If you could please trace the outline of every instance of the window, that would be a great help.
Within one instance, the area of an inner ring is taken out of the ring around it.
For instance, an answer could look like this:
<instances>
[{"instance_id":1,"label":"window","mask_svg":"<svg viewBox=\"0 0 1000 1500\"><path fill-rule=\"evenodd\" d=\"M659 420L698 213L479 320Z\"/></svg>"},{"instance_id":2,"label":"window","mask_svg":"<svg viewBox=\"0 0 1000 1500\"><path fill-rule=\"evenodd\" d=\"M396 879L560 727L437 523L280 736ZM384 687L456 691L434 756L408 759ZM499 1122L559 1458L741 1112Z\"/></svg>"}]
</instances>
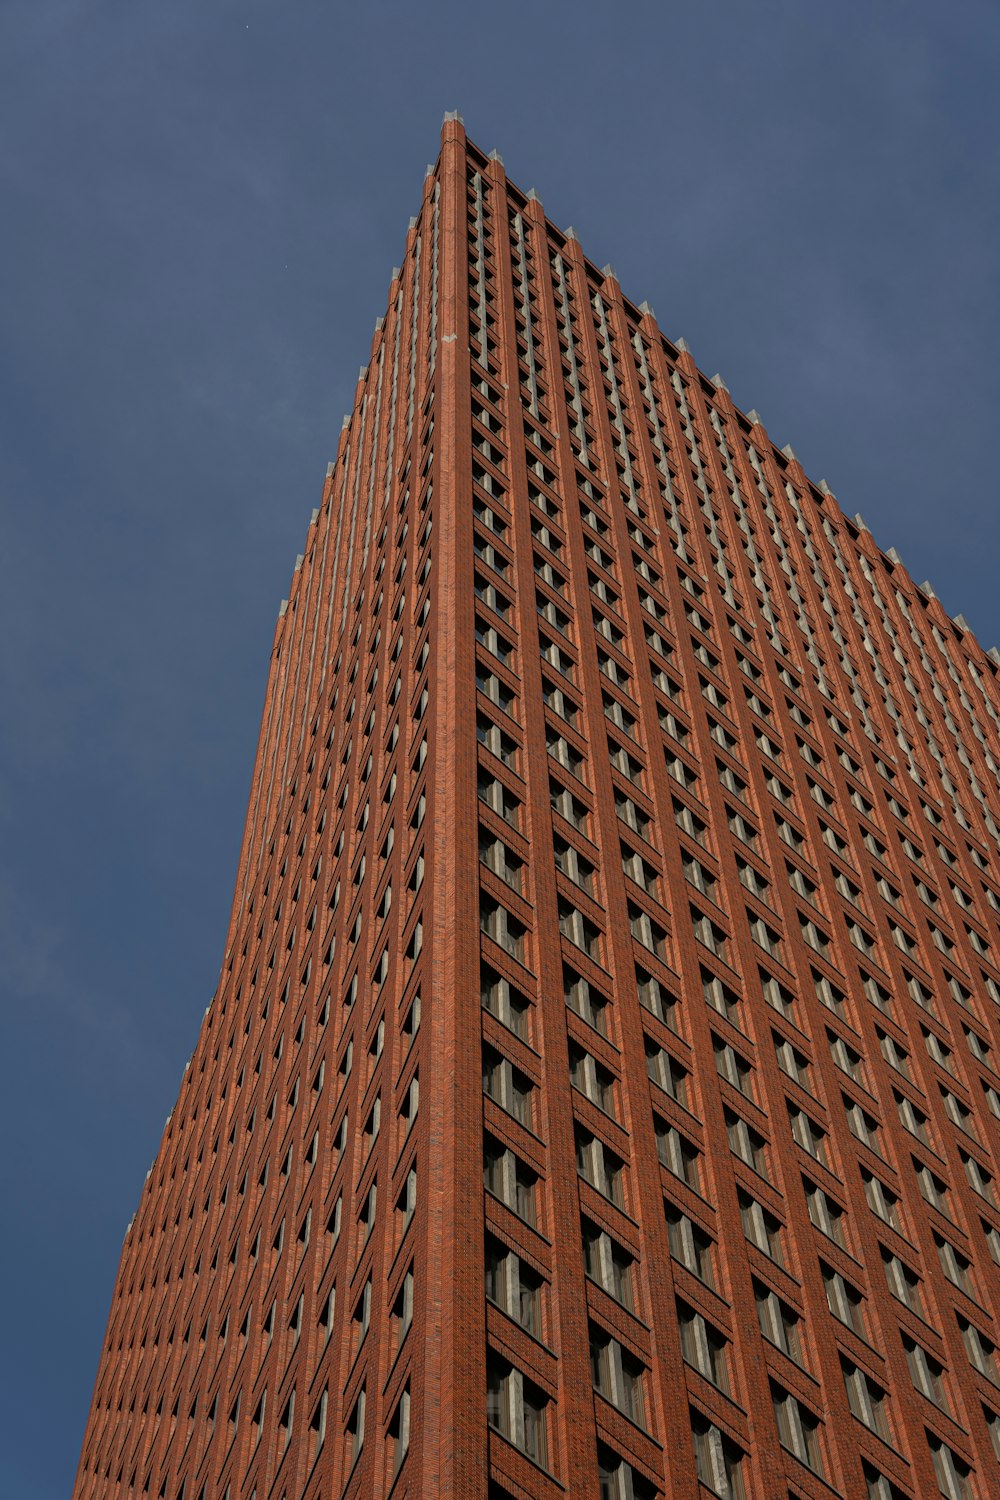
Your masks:
<instances>
[{"instance_id":1,"label":"window","mask_svg":"<svg viewBox=\"0 0 1000 1500\"><path fill-rule=\"evenodd\" d=\"M797 1364L803 1363L799 1329L800 1315L787 1304L771 1289L755 1279L753 1283L759 1324L762 1334Z\"/></svg>"},{"instance_id":2,"label":"window","mask_svg":"<svg viewBox=\"0 0 1000 1500\"><path fill-rule=\"evenodd\" d=\"M893 1091L893 1095L901 1122L908 1131L924 1144L930 1146L931 1142L929 1134L927 1117L913 1103L908 1097Z\"/></svg>"},{"instance_id":3,"label":"window","mask_svg":"<svg viewBox=\"0 0 1000 1500\"><path fill-rule=\"evenodd\" d=\"M293 1386L279 1420L279 1432L283 1451L287 1447L292 1435L294 1424L295 1396L295 1389Z\"/></svg>"},{"instance_id":4,"label":"window","mask_svg":"<svg viewBox=\"0 0 1000 1500\"><path fill-rule=\"evenodd\" d=\"M634 938L652 953L665 962L667 961L667 934L664 928L634 902L630 901L627 908L631 932Z\"/></svg>"},{"instance_id":5,"label":"window","mask_svg":"<svg viewBox=\"0 0 1000 1500\"><path fill-rule=\"evenodd\" d=\"M780 935L776 932L760 917L748 911L748 920L751 936L760 947L778 961L782 961L782 944Z\"/></svg>"},{"instance_id":6,"label":"window","mask_svg":"<svg viewBox=\"0 0 1000 1500\"><path fill-rule=\"evenodd\" d=\"M789 1450L803 1463L821 1477L824 1473L819 1436L819 1419L805 1406L775 1383L771 1382L772 1402L780 1440L783 1446Z\"/></svg>"},{"instance_id":7,"label":"window","mask_svg":"<svg viewBox=\"0 0 1000 1500\"><path fill-rule=\"evenodd\" d=\"M489 1045L483 1044L483 1092L527 1128L532 1128L532 1098L533 1086L531 1080L511 1063L505 1056Z\"/></svg>"},{"instance_id":8,"label":"window","mask_svg":"<svg viewBox=\"0 0 1000 1500\"><path fill-rule=\"evenodd\" d=\"M524 941L526 929L523 924L499 903L483 893L481 897L480 904L481 930L502 948L512 957L521 962L524 955Z\"/></svg>"},{"instance_id":9,"label":"window","mask_svg":"<svg viewBox=\"0 0 1000 1500\"><path fill-rule=\"evenodd\" d=\"M655 1500L659 1493L657 1488L642 1478L626 1461L599 1443L598 1448L598 1500Z\"/></svg>"},{"instance_id":10,"label":"window","mask_svg":"<svg viewBox=\"0 0 1000 1500\"><path fill-rule=\"evenodd\" d=\"M565 965L563 971L564 995L567 1005L577 1014L602 1035L607 1035L607 1025L606 1014L610 1001L585 979Z\"/></svg>"},{"instance_id":11,"label":"window","mask_svg":"<svg viewBox=\"0 0 1000 1500\"><path fill-rule=\"evenodd\" d=\"M685 876L688 882L711 900L713 900L717 882L707 869L695 858L682 849L682 864Z\"/></svg>"},{"instance_id":12,"label":"window","mask_svg":"<svg viewBox=\"0 0 1000 1500\"><path fill-rule=\"evenodd\" d=\"M984 1419L988 1428L994 1452L998 1463L1000 1463L1000 1416L983 1405L982 1410Z\"/></svg>"},{"instance_id":13,"label":"window","mask_svg":"<svg viewBox=\"0 0 1000 1500\"><path fill-rule=\"evenodd\" d=\"M691 1429L694 1443L698 1479L721 1500L744 1500L745 1494L741 1472L743 1452L703 1415L692 1408L690 1412Z\"/></svg>"},{"instance_id":14,"label":"window","mask_svg":"<svg viewBox=\"0 0 1000 1500\"><path fill-rule=\"evenodd\" d=\"M936 1478L941 1492L948 1500L972 1500L973 1493L968 1481L971 1472L970 1467L939 1438L928 1431L927 1437Z\"/></svg>"},{"instance_id":15,"label":"window","mask_svg":"<svg viewBox=\"0 0 1000 1500\"><path fill-rule=\"evenodd\" d=\"M600 928L567 900L560 895L558 902L558 913L560 933L595 961L600 963L602 934Z\"/></svg>"},{"instance_id":16,"label":"window","mask_svg":"<svg viewBox=\"0 0 1000 1500\"><path fill-rule=\"evenodd\" d=\"M971 1280L968 1273L971 1269L971 1264L949 1241L934 1232L933 1238L944 1273L953 1284L970 1296L975 1295Z\"/></svg>"},{"instance_id":17,"label":"window","mask_svg":"<svg viewBox=\"0 0 1000 1500\"><path fill-rule=\"evenodd\" d=\"M697 1225L668 1200L664 1205L671 1255L709 1287L714 1289L713 1241L707 1232Z\"/></svg>"},{"instance_id":18,"label":"window","mask_svg":"<svg viewBox=\"0 0 1000 1500\"><path fill-rule=\"evenodd\" d=\"M477 662L476 673L476 681L477 689L503 712L511 714L515 700L515 695L512 689L494 673L489 671L485 665ZM496 753L492 744L487 746Z\"/></svg>"},{"instance_id":19,"label":"window","mask_svg":"<svg viewBox=\"0 0 1000 1500\"><path fill-rule=\"evenodd\" d=\"M619 745L609 737L608 741L609 757L613 767L642 789L644 784L644 766Z\"/></svg>"},{"instance_id":20,"label":"window","mask_svg":"<svg viewBox=\"0 0 1000 1500\"><path fill-rule=\"evenodd\" d=\"M856 1138L871 1150L881 1155L879 1122L869 1114L855 1101L846 1095L842 1096L849 1127Z\"/></svg>"},{"instance_id":21,"label":"window","mask_svg":"<svg viewBox=\"0 0 1000 1500\"><path fill-rule=\"evenodd\" d=\"M614 1338L592 1323L590 1329L590 1347L592 1376L595 1389L641 1428L645 1425L643 1386L644 1366Z\"/></svg>"},{"instance_id":22,"label":"window","mask_svg":"<svg viewBox=\"0 0 1000 1500\"><path fill-rule=\"evenodd\" d=\"M624 1162L600 1140L578 1125L575 1132L577 1165L581 1176L599 1192L619 1207L624 1207L623 1174Z\"/></svg>"},{"instance_id":23,"label":"window","mask_svg":"<svg viewBox=\"0 0 1000 1500\"><path fill-rule=\"evenodd\" d=\"M494 1137L486 1133L484 1137L484 1186L526 1222L533 1225L535 1221L535 1194L536 1174L510 1149L505 1147Z\"/></svg>"},{"instance_id":24,"label":"window","mask_svg":"<svg viewBox=\"0 0 1000 1500\"><path fill-rule=\"evenodd\" d=\"M408 1385L403 1391L389 1426L389 1436L392 1446L392 1474L397 1474L406 1456L409 1444L410 1428L410 1393Z\"/></svg>"},{"instance_id":25,"label":"window","mask_svg":"<svg viewBox=\"0 0 1000 1500\"><path fill-rule=\"evenodd\" d=\"M497 589L493 583L477 573L474 582L476 596L490 607L502 619L506 619L510 610L510 604L506 596ZM480 623L477 619L477 632Z\"/></svg>"},{"instance_id":26,"label":"window","mask_svg":"<svg viewBox=\"0 0 1000 1500\"><path fill-rule=\"evenodd\" d=\"M723 1334L697 1312L682 1301L677 1300L677 1312L682 1352L685 1359L696 1368L712 1383L725 1393L729 1394L729 1386L725 1352L727 1341Z\"/></svg>"},{"instance_id":27,"label":"window","mask_svg":"<svg viewBox=\"0 0 1000 1500\"><path fill-rule=\"evenodd\" d=\"M394 1337L394 1348L397 1353L412 1323L413 1310L414 1278L412 1264L407 1271L391 1309L390 1319Z\"/></svg>"},{"instance_id":28,"label":"window","mask_svg":"<svg viewBox=\"0 0 1000 1500\"><path fill-rule=\"evenodd\" d=\"M708 830L706 824L693 813L690 808L674 799L672 806L676 824L696 842L704 846Z\"/></svg>"},{"instance_id":29,"label":"window","mask_svg":"<svg viewBox=\"0 0 1000 1500\"><path fill-rule=\"evenodd\" d=\"M901 1491L889 1481L887 1477L867 1461L863 1461L862 1466L868 1500L906 1500Z\"/></svg>"},{"instance_id":30,"label":"window","mask_svg":"<svg viewBox=\"0 0 1000 1500\"><path fill-rule=\"evenodd\" d=\"M580 780L585 780L584 774L585 758L581 752L562 735L548 726L546 736L548 753L563 767Z\"/></svg>"},{"instance_id":31,"label":"window","mask_svg":"<svg viewBox=\"0 0 1000 1500\"><path fill-rule=\"evenodd\" d=\"M632 799L628 797L616 787L615 796L616 814L620 820L642 838L648 840L650 826L652 821L648 813Z\"/></svg>"},{"instance_id":32,"label":"window","mask_svg":"<svg viewBox=\"0 0 1000 1500\"><path fill-rule=\"evenodd\" d=\"M542 1278L513 1251L492 1236L486 1235L485 1274L486 1296L537 1338L541 1338L541 1294Z\"/></svg>"},{"instance_id":33,"label":"window","mask_svg":"<svg viewBox=\"0 0 1000 1500\"><path fill-rule=\"evenodd\" d=\"M616 1118L615 1097L616 1076L574 1042L569 1043L570 1072L573 1085L610 1117Z\"/></svg>"},{"instance_id":34,"label":"window","mask_svg":"<svg viewBox=\"0 0 1000 1500\"><path fill-rule=\"evenodd\" d=\"M975 1326L959 1314L958 1324L969 1360L973 1367L994 1385L1000 1386L1000 1366L997 1361L997 1351L993 1342Z\"/></svg>"},{"instance_id":35,"label":"window","mask_svg":"<svg viewBox=\"0 0 1000 1500\"><path fill-rule=\"evenodd\" d=\"M520 801L502 781L481 769L478 780L478 798L495 813L514 828L518 828Z\"/></svg>"},{"instance_id":36,"label":"window","mask_svg":"<svg viewBox=\"0 0 1000 1500\"><path fill-rule=\"evenodd\" d=\"M863 1084L864 1080L861 1055L847 1043L843 1037L833 1032L828 1030L827 1037L831 1054L836 1065L849 1077L856 1082Z\"/></svg>"},{"instance_id":37,"label":"window","mask_svg":"<svg viewBox=\"0 0 1000 1500\"><path fill-rule=\"evenodd\" d=\"M919 1276L904 1262L892 1253L884 1246L879 1246L887 1280L891 1292L912 1311L920 1317L924 1316L920 1287L921 1283Z\"/></svg>"},{"instance_id":38,"label":"window","mask_svg":"<svg viewBox=\"0 0 1000 1500\"><path fill-rule=\"evenodd\" d=\"M899 1199L880 1179L862 1168L861 1177L867 1202L872 1212L897 1231L902 1227L898 1210Z\"/></svg>"},{"instance_id":39,"label":"window","mask_svg":"<svg viewBox=\"0 0 1000 1500\"><path fill-rule=\"evenodd\" d=\"M554 841L554 855L557 868L589 894L593 894L593 878L595 871L594 865L588 860L573 846L556 834Z\"/></svg>"},{"instance_id":40,"label":"window","mask_svg":"<svg viewBox=\"0 0 1000 1500\"><path fill-rule=\"evenodd\" d=\"M586 1273L627 1309L633 1310L633 1299L631 1269L633 1261L631 1254L617 1243L611 1236L585 1217L582 1221L582 1233Z\"/></svg>"},{"instance_id":41,"label":"window","mask_svg":"<svg viewBox=\"0 0 1000 1500\"><path fill-rule=\"evenodd\" d=\"M733 992L721 979L706 968L700 970L703 997L710 1006L738 1026L737 1014L741 998Z\"/></svg>"},{"instance_id":42,"label":"window","mask_svg":"<svg viewBox=\"0 0 1000 1500\"><path fill-rule=\"evenodd\" d=\"M677 1030L675 1015L677 1004L675 997L667 990L659 980L650 975L638 965L635 970L636 985L640 1004L672 1029Z\"/></svg>"},{"instance_id":43,"label":"window","mask_svg":"<svg viewBox=\"0 0 1000 1500\"><path fill-rule=\"evenodd\" d=\"M946 1114L958 1128L975 1137L977 1133L971 1111L954 1095L947 1089L940 1087L940 1093Z\"/></svg>"},{"instance_id":44,"label":"window","mask_svg":"<svg viewBox=\"0 0 1000 1500\"><path fill-rule=\"evenodd\" d=\"M353 1466L360 1453L364 1441L366 1394L364 1387L362 1387L347 1423L348 1449L348 1463Z\"/></svg>"},{"instance_id":45,"label":"window","mask_svg":"<svg viewBox=\"0 0 1000 1500\"><path fill-rule=\"evenodd\" d=\"M846 1019L846 1003L844 995L836 988L826 976L820 974L814 970L810 970L817 999L842 1020Z\"/></svg>"},{"instance_id":46,"label":"window","mask_svg":"<svg viewBox=\"0 0 1000 1500\"><path fill-rule=\"evenodd\" d=\"M773 976L763 969L758 969L758 978L764 998L771 1007L788 1019L792 1019L795 1005L795 997Z\"/></svg>"},{"instance_id":47,"label":"window","mask_svg":"<svg viewBox=\"0 0 1000 1500\"><path fill-rule=\"evenodd\" d=\"M839 1320L864 1339L867 1335L862 1308L864 1299L861 1293L837 1271L821 1260L820 1268L824 1283L828 1305L832 1314Z\"/></svg>"},{"instance_id":48,"label":"window","mask_svg":"<svg viewBox=\"0 0 1000 1500\"><path fill-rule=\"evenodd\" d=\"M838 1245L846 1249L846 1243L843 1224L844 1211L818 1187L803 1178L803 1184L806 1194L809 1216L813 1224Z\"/></svg>"},{"instance_id":49,"label":"window","mask_svg":"<svg viewBox=\"0 0 1000 1500\"><path fill-rule=\"evenodd\" d=\"M630 878L646 893L656 898L659 881L659 874L656 868L645 861L639 853L631 849L623 839L620 843L623 871Z\"/></svg>"},{"instance_id":50,"label":"window","mask_svg":"<svg viewBox=\"0 0 1000 1500\"><path fill-rule=\"evenodd\" d=\"M686 1107L688 1102L688 1091L687 1086L688 1072L671 1054L652 1040L649 1036L644 1036L648 1077L680 1104Z\"/></svg>"},{"instance_id":51,"label":"window","mask_svg":"<svg viewBox=\"0 0 1000 1500\"><path fill-rule=\"evenodd\" d=\"M925 1350L923 1346L907 1335L903 1333L902 1341L912 1382L915 1388L947 1414L950 1414L947 1396L943 1380L944 1370L940 1363Z\"/></svg>"},{"instance_id":52,"label":"window","mask_svg":"<svg viewBox=\"0 0 1000 1500\"><path fill-rule=\"evenodd\" d=\"M564 692L562 687L557 687L543 676L542 688L544 704L571 726L575 726L579 711L573 699Z\"/></svg>"},{"instance_id":53,"label":"window","mask_svg":"<svg viewBox=\"0 0 1000 1500\"><path fill-rule=\"evenodd\" d=\"M826 1145L826 1132L806 1113L791 1104L787 1104L788 1114L792 1135L795 1140L807 1153L824 1166L829 1166Z\"/></svg>"},{"instance_id":54,"label":"window","mask_svg":"<svg viewBox=\"0 0 1000 1500\"><path fill-rule=\"evenodd\" d=\"M313 1435L313 1449L314 1457L318 1454L325 1441L328 1403L328 1389L324 1388L310 1422L310 1431Z\"/></svg>"},{"instance_id":55,"label":"window","mask_svg":"<svg viewBox=\"0 0 1000 1500\"><path fill-rule=\"evenodd\" d=\"M811 1066L809 1059L799 1052L788 1039L774 1032L772 1036L779 1068L803 1088L810 1092Z\"/></svg>"},{"instance_id":56,"label":"window","mask_svg":"<svg viewBox=\"0 0 1000 1500\"><path fill-rule=\"evenodd\" d=\"M381 1115L381 1095L376 1095L364 1125L363 1136L364 1147L366 1154L371 1148L379 1134Z\"/></svg>"},{"instance_id":57,"label":"window","mask_svg":"<svg viewBox=\"0 0 1000 1500\"><path fill-rule=\"evenodd\" d=\"M492 968L484 964L481 970L481 1000L483 1007L520 1038L528 1039L528 1014L531 1002L506 980L500 977Z\"/></svg>"},{"instance_id":58,"label":"window","mask_svg":"<svg viewBox=\"0 0 1000 1500\"><path fill-rule=\"evenodd\" d=\"M877 1028L876 1033L879 1039L880 1050L887 1063L905 1078L910 1079L909 1055L892 1036Z\"/></svg>"},{"instance_id":59,"label":"window","mask_svg":"<svg viewBox=\"0 0 1000 1500\"><path fill-rule=\"evenodd\" d=\"M769 1180L768 1166L766 1150L767 1142L743 1117L725 1107L724 1116L731 1151L763 1178Z\"/></svg>"},{"instance_id":60,"label":"window","mask_svg":"<svg viewBox=\"0 0 1000 1500\"><path fill-rule=\"evenodd\" d=\"M728 939L724 931L717 927L706 914L702 913L696 907L690 907L690 913L694 937L724 962L726 960Z\"/></svg>"},{"instance_id":61,"label":"window","mask_svg":"<svg viewBox=\"0 0 1000 1500\"><path fill-rule=\"evenodd\" d=\"M886 1407L887 1398L886 1393L877 1383L852 1363L842 1358L841 1365L850 1408L854 1415L887 1443L891 1443L892 1439Z\"/></svg>"},{"instance_id":62,"label":"window","mask_svg":"<svg viewBox=\"0 0 1000 1500\"><path fill-rule=\"evenodd\" d=\"M506 1360L490 1351L487 1356L487 1421L489 1426L529 1456L536 1463L545 1468L547 1461L546 1428L546 1409L549 1398Z\"/></svg>"},{"instance_id":63,"label":"window","mask_svg":"<svg viewBox=\"0 0 1000 1500\"><path fill-rule=\"evenodd\" d=\"M494 626L477 617L476 621L475 632L477 642L494 655L504 664L508 665L513 652L513 647ZM495 596L497 591L492 590Z\"/></svg>"},{"instance_id":64,"label":"window","mask_svg":"<svg viewBox=\"0 0 1000 1500\"><path fill-rule=\"evenodd\" d=\"M830 940L826 933L813 921L807 918L800 911L798 915L801 934L804 941L820 955L825 955L829 947Z\"/></svg>"},{"instance_id":65,"label":"window","mask_svg":"<svg viewBox=\"0 0 1000 1500\"><path fill-rule=\"evenodd\" d=\"M569 682L573 682L575 678L575 662L573 656L555 642L547 638L544 634L539 634L541 659L563 674ZM607 673L612 680L617 680L615 673L616 664L610 660L609 665L612 670Z\"/></svg>"},{"instance_id":66,"label":"window","mask_svg":"<svg viewBox=\"0 0 1000 1500\"><path fill-rule=\"evenodd\" d=\"M500 839L481 827L479 833L479 858L482 863L516 892L521 894L523 861Z\"/></svg>"},{"instance_id":67,"label":"window","mask_svg":"<svg viewBox=\"0 0 1000 1500\"><path fill-rule=\"evenodd\" d=\"M363 1241L366 1241L374 1227L377 1204L377 1182L373 1181L364 1202L358 1221L363 1230Z\"/></svg>"},{"instance_id":68,"label":"window","mask_svg":"<svg viewBox=\"0 0 1000 1500\"><path fill-rule=\"evenodd\" d=\"M745 1058L731 1046L713 1033L712 1037L716 1068L720 1076L749 1098L753 1099L752 1078L752 1068Z\"/></svg>"},{"instance_id":69,"label":"window","mask_svg":"<svg viewBox=\"0 0 1000 1500\"><path fill-rule=\"evenodd\" d=\"M959 1154L964 1166L969 1184L976 1193L993 1206L997 1206L993 1183L993 1177L981 1164L977 1159L960 1149Z\"/></svg>"},{"instance_id":70,"label":"window","mask_svg":"<svg viewBox=\"0 0 1000 1500\"><path fill-rule=\"evenodd\" d=\"M654 1122L659 1160L670 1171L697 1192L699 1185L698 1149L674 1127L670 1125L658 1115L654 1114Z\"/></svg>"},{"instance_id":71,"label":"window","mask_svg":"<svg viewBox=\"0 0 1000 1500\"><path fill-rule=\"evenodd\" d=\"M518 747L515 741L490 720L480 713L477 717L477 738L480 743L506 765L512 766L516 760Z\"/></svg>"},{"instance_id":72,"label":"window","mask_svg":"<svg viewBox=\"0 0 1000 1500\"><path fill-rule=\"evenodd\" d=\"M738 1189L738 1198L744 1234L750 1242L780 1266L784 1266L782 1242L782 1223L743 1189Z\"/></svg>"}]
</instances>

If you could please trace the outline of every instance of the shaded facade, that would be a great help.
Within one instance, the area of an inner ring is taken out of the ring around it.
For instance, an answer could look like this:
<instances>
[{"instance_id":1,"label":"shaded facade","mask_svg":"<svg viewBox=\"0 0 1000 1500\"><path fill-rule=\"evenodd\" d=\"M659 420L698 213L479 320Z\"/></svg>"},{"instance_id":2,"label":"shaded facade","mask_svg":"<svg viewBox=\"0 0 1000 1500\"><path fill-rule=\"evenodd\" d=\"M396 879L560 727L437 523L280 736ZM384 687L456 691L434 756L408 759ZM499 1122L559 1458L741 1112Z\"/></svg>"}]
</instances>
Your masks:
<instances>
[{"instance_id":1,"label":"shaded facade","mask_svg":"<svg viewBox=\"0 0 1000 1500\"><path fill-rule=\"evenodd\" d=\"M998 661L766 433L764 429L601 270L449 118L277 626L222 974L125 1241L74 1493L78 1500L149 1494L169 1500L315 1500L332 1496L632 1500L709 1496L987 1499L1000 1486L1000 1208L995 1181L1000 1122Z\"/></svg>"}]
</instances>

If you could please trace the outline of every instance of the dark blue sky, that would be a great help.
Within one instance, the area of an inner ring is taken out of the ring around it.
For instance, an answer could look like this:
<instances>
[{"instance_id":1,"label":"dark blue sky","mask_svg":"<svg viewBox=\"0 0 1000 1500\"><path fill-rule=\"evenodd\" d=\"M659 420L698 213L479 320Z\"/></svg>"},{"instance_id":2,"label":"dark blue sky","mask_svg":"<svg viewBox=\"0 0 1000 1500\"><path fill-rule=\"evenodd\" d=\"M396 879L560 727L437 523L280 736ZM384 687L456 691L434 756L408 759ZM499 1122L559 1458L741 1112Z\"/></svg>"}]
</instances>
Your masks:
<instances>
[{"instance_id":1,"label":"dark blue sky","mask_svg":"<svg viewBox=\"0 0 1000 1500\"><path fill-rule=\"evenodd\" d=\"M996 82L1000 13L992 0L630 2L336 4L309 0L6 0L0 6L0 674L0 991L3 1001L3 1268L0 1500L65 1500L75 1466L121 1241L217 978L274 621L340 429L447 108L461 109L473 140L502 152L508 172L641 300L768 425L922 579L929 576L949 611L964 611L985 646L1000 640L996 464L1000 157Z\"/></svg>"}]
</instances>

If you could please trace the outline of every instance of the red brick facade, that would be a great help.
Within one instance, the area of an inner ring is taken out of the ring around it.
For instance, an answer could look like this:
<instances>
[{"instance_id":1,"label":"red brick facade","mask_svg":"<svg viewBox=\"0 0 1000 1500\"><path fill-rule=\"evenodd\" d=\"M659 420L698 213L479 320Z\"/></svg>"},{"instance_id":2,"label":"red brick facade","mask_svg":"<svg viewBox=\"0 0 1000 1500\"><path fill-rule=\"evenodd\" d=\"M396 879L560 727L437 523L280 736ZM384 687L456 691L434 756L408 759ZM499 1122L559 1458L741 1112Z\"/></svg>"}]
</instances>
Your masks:
<instances>
[{"instance_id":1,"label":"red brick facade","mask_svg":"<svg viewBox=\"0 0 1000 1500\"><path fill-rule=\"evenodd\" d=\"M1000 895L997 662L795 461L623 293L450 118L277 627L223 972L125 1242L74 1493L76 1500L318 1500L344 1496L510 1500L948 1496L984 1500L1000 1491L1000 1198Z\"/></svg>"}]
</instances>

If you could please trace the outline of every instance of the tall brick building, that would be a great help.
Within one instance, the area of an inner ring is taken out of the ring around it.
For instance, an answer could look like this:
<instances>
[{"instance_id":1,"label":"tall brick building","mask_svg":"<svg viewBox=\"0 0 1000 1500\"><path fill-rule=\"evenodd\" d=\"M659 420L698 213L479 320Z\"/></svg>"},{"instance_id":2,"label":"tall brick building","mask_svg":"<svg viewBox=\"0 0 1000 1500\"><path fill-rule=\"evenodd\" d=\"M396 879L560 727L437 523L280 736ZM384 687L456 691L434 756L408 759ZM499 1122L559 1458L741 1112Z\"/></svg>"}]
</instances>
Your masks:
<instances>
[{"instance_id":1,"label":"tall brick building","mask_svg":"<svg viewBox=\"0 0 1000 1500\"><path fill-rule=\"evenodd\" d=\"M928 1497L986 1500L1000 1491L1000 927L997 658L800 468L658 324L488 159L450 116L345 425L277 626L222 974L124 1246L74 1493L78 1500L327 1500L332 1497L648 1500Z\"/></svg>"}]
</instances>

